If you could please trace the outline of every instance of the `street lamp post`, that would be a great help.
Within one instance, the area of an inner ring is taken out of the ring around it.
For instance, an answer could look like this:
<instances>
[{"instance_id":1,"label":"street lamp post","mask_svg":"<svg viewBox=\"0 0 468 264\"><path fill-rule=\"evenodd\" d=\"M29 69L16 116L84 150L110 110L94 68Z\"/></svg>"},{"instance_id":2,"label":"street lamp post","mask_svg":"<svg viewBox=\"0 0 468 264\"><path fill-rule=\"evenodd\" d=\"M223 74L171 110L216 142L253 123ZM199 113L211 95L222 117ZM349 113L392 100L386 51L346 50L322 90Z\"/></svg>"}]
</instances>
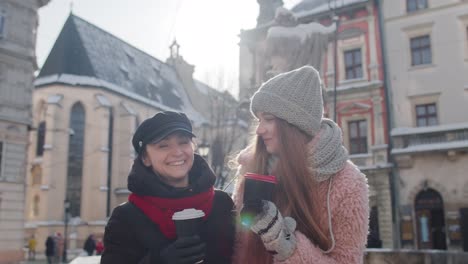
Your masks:
<instances>
[{"instance_id":1,"label":"street lamp post","mask_svg":"<svg viewBox=\"0 0 468 264\"><path fill-rule=\"evenodd\" d=\"M332 19L336 26L334 37L334 50L333 54L334 60L334 94L334 116L333 121L337 122L337 86L338 78L337 69L337 65L338 39L338 31L339 23L340 21L338 16L334 15Z\"/></svg>"},{"instance_id":2,"label":"street lamp post","mask_svg":"<svg viewBox=\"0 0 468 264\"><path fill-rule=\"evenodd\" d=\"M334 74L334 79L333 84L334 82L333 93L333 98L334 108L333 121L337 122L337 85L338 79L337 68L338 60L337 56L338 50L338 36L340 23L340 19L339 16L336 11L338 9L338 5L337 0L334 1L334 5L332 5L331 0L329 0L328 3L329 8L332 12L332 20L335 24L334 41L333 60Z\"/></svg>"},{"instance_id":3,"label":"street lamp post","mask_svg":"<svg viewBox=\"0 0 468 264\"><path fill-rule=\"evenodd\" d=\"M68 229L68 223L70 203L68 199L68 197L64 202L64 243L62 258L62 262L67 263L67 247Z\"/></svg>"},{"instance_id":4,"label":"street lamp post","mask_svg":"<svg viewBox=\"0 0 468 264\"><path fill-rule=\"evenodd\" d=\"M209 152L209 145L204 142L202 142L198 147L198 152L203 158L207 159Z\"/></svg>"}]
</instances>

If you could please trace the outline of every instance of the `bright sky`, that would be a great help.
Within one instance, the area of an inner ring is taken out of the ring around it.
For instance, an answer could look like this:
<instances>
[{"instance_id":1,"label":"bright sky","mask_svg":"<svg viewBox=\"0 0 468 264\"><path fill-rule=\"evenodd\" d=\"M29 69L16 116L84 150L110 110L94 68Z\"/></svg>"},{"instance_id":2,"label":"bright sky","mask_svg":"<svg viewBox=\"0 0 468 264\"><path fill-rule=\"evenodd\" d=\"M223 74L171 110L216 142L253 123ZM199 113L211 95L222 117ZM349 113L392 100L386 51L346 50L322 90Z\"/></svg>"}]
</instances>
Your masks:
<instances>
[{"instance_id":1,"label":"bright sky","mask_svg":"<svg viewBox=\"0 0 468 264\"><path fill-rule=\"evenodd\" d=\"M74 14L109 32L142 50L163 61L169 56L169 46L175 38L180 45L180 53L188 63L195 65L195 78L213 85L218 85L222 79L225 87L215 87L219 89L227 89L237 97L239 59L238 35L241 29L249 29L255 27L259 7L256 0L73 0L73 10ZM37 48L38 66L42 66L70 12L72 0L52 0L48 5L40 9L39 14L40 18L37 38ZM285 1L285 6L289 7L298 2L298 0Z\"/></svg>"}]
</instances>

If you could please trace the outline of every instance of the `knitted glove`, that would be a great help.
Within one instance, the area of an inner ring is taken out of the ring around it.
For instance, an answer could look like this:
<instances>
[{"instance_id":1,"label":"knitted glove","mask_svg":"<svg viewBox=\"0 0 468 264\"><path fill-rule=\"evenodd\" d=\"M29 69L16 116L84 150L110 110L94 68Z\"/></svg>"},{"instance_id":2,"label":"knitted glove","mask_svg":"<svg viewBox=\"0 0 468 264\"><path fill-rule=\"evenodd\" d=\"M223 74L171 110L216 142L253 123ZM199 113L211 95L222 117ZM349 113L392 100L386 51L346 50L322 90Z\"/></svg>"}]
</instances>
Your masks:
<instances>
[{"instance_id":1,"label":"knitted glove","mask_svg":"<svg viewBox=\"0 0 468 264\"><path fill-rule=\"evenodd\" d=\"M275 260L279 261L283 261L289 258L293 254L296 247L296 239L294 233L296 226L296 221L290 217L283 218L281 214L273 202L263 200L263 211L255 217L252 225L250 228L253 232L259 235L264 244L265 248L274 255Z\"/></svg>"},{"instance_id":2,"label":"knitted glove","mask_svg":"<svg viewBox=\"0 0 468 264\"><path fill-rule=\"evenodd\" d=\"M179 238L174 242L165 248L160 252L160 258L162 261L162 263L169 264L186 264L201 263L205 256L205 245L197 235L192 237L183 237Z\"/></svg>"}]
</instances>

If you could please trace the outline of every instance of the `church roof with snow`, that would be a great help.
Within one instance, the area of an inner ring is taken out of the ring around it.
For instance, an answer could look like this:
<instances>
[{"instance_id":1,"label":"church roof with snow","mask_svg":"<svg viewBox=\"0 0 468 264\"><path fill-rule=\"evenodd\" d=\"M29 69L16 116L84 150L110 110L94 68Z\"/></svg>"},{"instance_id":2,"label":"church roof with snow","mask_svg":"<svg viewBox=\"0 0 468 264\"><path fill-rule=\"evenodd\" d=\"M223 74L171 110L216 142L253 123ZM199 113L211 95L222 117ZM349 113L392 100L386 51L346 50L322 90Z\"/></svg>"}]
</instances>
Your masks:
<instances>
[{"instance_id":1,"label":"church roof with snow","mask_svg":"<svg viewBox=\"0 0 468 264\"><path fill-rule=\"evenodd\" d=\"M182 84L173 68L148 54L138 49L106 31L74 15L70 14L59 35L35 82L36 89L55 83L61 83L83 86L100 87L111 91L154 106L163 110L173 110L189 112L198 115L193 108Z\"/></svg>"}]
</instances>

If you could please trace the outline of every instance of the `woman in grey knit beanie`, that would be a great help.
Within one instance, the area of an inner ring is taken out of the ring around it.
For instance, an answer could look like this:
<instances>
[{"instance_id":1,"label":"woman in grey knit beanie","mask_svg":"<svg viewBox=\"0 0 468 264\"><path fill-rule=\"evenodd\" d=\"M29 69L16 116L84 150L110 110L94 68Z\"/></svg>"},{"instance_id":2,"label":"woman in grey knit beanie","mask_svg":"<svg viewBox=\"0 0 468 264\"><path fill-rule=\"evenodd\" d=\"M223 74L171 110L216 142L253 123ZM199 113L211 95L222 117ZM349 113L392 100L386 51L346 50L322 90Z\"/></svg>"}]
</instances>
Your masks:
<instances>
[{"instance_id":1,"label":"woman in grey knit beanie","mask_svg":"<svg viewBox=\"0 0 468 264\"><path fill-rule=\"evenodd\" d=\"M322 84L318 73L313 67L305 66L298 69L278 75L264 83L251 99L251 112L258 120L255 140L239 156L239 175L234 194L234 198L238 212L243 208L244 179L243 175L247 172L275 175L278 181L271 201L262 201L250 226L240 228L233 263L361 263L367 237L369 211L368 206L368 187L366 178L348 158L347 152L342 143L342 133L336 123L323 117Z\"/></svg>"}]
</instances>

